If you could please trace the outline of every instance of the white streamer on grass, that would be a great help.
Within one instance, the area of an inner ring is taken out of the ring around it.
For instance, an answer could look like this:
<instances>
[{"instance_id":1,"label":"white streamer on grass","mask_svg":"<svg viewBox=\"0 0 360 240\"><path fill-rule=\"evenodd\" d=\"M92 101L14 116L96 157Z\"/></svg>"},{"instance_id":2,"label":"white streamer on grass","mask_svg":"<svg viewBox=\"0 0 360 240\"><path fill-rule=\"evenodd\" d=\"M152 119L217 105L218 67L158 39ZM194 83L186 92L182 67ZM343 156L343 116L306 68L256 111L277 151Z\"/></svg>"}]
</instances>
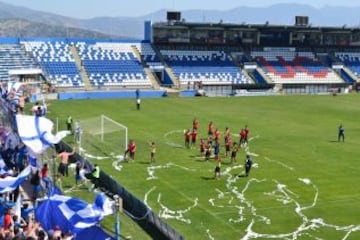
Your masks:
<instances>
[{"instance_id":1,"label":"white streamer on grass","mask_svg":"<svg viewBox=\"0 0 360 240\"><path fill-rule=\"evenodd\" d=\"M326 223L323 219L319 218L309 219L304 212L308 209L314 208L316 206L319 193L317 186L310 181L312 180L305 178L299 178L298 180L303 183L312 187L314 192L314 196L312 202L307 205L302 205L299 201L300 196L289 189L286 185L276 180L272 180L275 184L275 190L267 192L263 194L274 198L284 205L293 204L295 206L294 210L297 216L301 219L302 223L292 232L276 234L266 234L253 231L253 227L258 223L271 224L271 220L266 216L258 214L256 209L251 200L246 199L246 192L250 189L252 184L263 183L269 181L265 179L260 180L258 179L252 178L247 181L243 189L238 189L236 183L244 178L233 177L228 170L228 175L226 183L227 193L217 189L214 190L218 193L216 199L214 198L209 199L211 206L221 208L228 207L232 207L235 211L225 212L228 213L234 213L236 210L239 218L229 218L229 222L236 223L243 223L247 220L250 221L246 228L245 232L246 234L241 239L245 240L258 238L265 239L297 239L302 236L305 236L316 239L320 239L310 233L312 231L324 227L345 232L343 239L349 238L352 232L360 231L360 225L339 226ZM238 200L238 204L231 204L228 200L228 206L221 204L216 204L217 201L221 201L233 195Z\"/></svg>"},{"instance_id":2,"label":"white streamer on grass","mask_svg":"<svg viewBox=\"0 0 360 240\"><path fill-rule=\"evenodd\" d=\"M170 162L165 165L151 166L147 168L148 173L149 177L148 176L147 180L151 180L159 178L155 176L155 171L159 169L164 169L168 168L175 167L182 169L186 171L190 171L193 172L197 170L193 169L192 169L175 164Z\"/></svg>"},{"instance_id":3,"label":"white streamer on grass","mask_svg":"<svg viewBox=\"0 0 360 240\"><path fill-rule=\"evenodd\" d=\"M297 239L302 236L309 237L315 239L321 239L310 233L313 231L323 227L345 232L344 240L350 237L352 232L360 231L360 225L339 226L326 223L323 219L319 218L310 219L304 214L305 210L313 208L316 206L319 193L317 186L308 178L298 178L299 181L313 188L314 194L312 202L307 205L302 205L299 201L300 195L292 191L288 188L286 184L273 180L275 184L275 189L269 192L265 192L264 195L274 198L283 205L293 204L295 213L301 219L302 223L292 232L276 234L266 234L253 231L253 227L258 223L260 223L271 225L271 219L266 216L258 214L257 210L252 201L246 198L246 194L252 184L265 183L269 180L252 178L248 179L243 189L238 189L237 182L248 178L237 178L238 174L232 174L234 170L241 168L243 167L239 165L226 168L222 173L222 175L227 176L226 183L226 187L227 191L224 192L218 189L214 189L217 193L217 198L209 198L209 203L212 207L221 208L233 208L234 211L224 211L216 214L238 213L238 218L229 218L228 221L234 223L243 223L246 221L250 221L246 228L245 232L246 234L241 239L245 240L258 238L265 239ZM265 157L265 160L275 163L293 172L294 168L281 162ZM207 232L210 239L216 239L211 235L209 235L210 230L208 228ZM249 154L249 147L247 144L245 151ZM259 167L258 164L253 164L253 167ZM253 157L258 155L253 153ZM234 197L238 201L233 201ZM217 202L222 202L222 204Z\"/></svg>"},{"instance_id":4,"label":"white streamer on grass","mask_svg":"<svg viewBox=\"0 0 360 240\"><path fill-rule=\"evenodd\" d=\"M207 235L208 236L210 240L215 240L215 238L211 235L210 230L211 229L207 229L206 231Z\"/></svg>"},{"instance_id":5,"label":"white streamer on grass","mask_svg":"<svg viewBox=\"0 0 360 240\"><path fill-rule=\"evenodd\" d=\"M192 205L187 208L183 210L172 210L168 208L163 204L161 202L161 192L158 196L158 197L157 201L161 208L161 209L158 214L160 218L169 219L175 219L188 224L191 224L191 220L187 218L186 218L183 216L198 205L198 198L194 199L193 201L194 201L193 205Z\"/></svg>"}]
</instances>

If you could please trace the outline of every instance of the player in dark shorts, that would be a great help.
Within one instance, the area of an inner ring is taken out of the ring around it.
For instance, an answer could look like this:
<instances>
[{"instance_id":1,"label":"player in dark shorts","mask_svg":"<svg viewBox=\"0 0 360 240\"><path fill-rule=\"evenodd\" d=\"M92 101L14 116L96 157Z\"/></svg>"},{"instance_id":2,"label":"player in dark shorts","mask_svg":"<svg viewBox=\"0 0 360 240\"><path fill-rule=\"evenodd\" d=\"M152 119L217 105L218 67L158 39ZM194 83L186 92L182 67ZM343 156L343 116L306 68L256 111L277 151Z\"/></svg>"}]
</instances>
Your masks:
<instances>
[{"instance_id":1,"label":"player in dark shorts","mask_svg":"<svg viewBox=\"0 0 360 240\"><path fill-rule=\"evenodd\" d=\"M245 166L245 175L247 178L249 174L252 166L252 160L250 156L251 155L246 155Z\"/></svg>"},{"instance_id":2,"label":"player in dark shorts","mask_svg":"<svg viewBox=\"0 0 360 240\"><path fill-rule=\"evenodd\" d=\"M232 147L231 154L231 163L236 162L236 158L238 150L239 150L239 147L237 143L235 142L234 142Z\"/></svg>"},{"instance_id":3,"label":"player in dark shorts","mask_svg":"<svg viewBox=\"0 0 360 240\"><path fill-rule=\"evenodd\" d=\"M204 157L205 155L205 143L204 139L201 139L200 142L200 157Z\"/></svg>"},{"instance_id":4,"label":"player in dark shorts","mask_svg":"<svg viewBox=\"0 0 360 240\"><path fill-rule=\"evenodd\" d=\"M338 131L338 141L342 140L344 143L345 137L344 132L345 130L342 124L340 124Z\"/></svg>"},{"instance_id":5,"label":"player in dark shorts","mask_svg":"<svg viewBox=\"0 0 360 240\"><path fill-rule=\"evenodd\" d=\"M217 164L214 170L214 179L218 179L216 180L220 179L221 173L221 162L220 158L217 162Z\"/></svg>"}]
</instances>

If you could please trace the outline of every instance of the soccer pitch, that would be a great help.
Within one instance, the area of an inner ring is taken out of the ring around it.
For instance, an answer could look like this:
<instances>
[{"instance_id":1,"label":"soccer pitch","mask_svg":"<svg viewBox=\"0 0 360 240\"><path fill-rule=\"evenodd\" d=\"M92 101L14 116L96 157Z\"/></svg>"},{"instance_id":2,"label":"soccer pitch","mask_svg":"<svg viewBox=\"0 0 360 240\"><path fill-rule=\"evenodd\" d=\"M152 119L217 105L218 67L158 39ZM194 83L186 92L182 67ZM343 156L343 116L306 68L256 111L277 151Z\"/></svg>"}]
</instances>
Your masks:
<instances>
[{"instance_id":1,"label":"soccer pitch","mask_svg":"<svg viewBox=\"0 0 360 240\"><path fill-rule=\"evenodd\" d=\"M100 160L90 159L146 204L165 221L188 239L360 239L360 188L359 184L360 126L360 96L355 94L335 96L280 96L272 97L176 98L142 99L141 111L136 110L135 99L89 100L50 101L48 118L53 119L59 118L60 129L65 129L65 119L69 113L76 120L89 118L103 114L127 126L129 131L129 138L136 140L137 150L134 163L118 162L110 154L108 159ZM199 156L199 144L193 149L184 148L184 129L192 128L192 121L195 116L199 121L199 138L206 138L208 121L213 121L222 134L221 141L222 177L218 180L213 180L215 164L213 159L207 162ZM225 157L223 134L226 127L230 128L234 142L239 140L239 132L246 124L250 130L250 138L248 149L241 149L238 153L236 163L231 164L230 159ZM150 239L126 215L121 215L121 236L130 236L134 239ZM254 165L248 177L236 177L244 171L244 163L246 151L251 153ZM149 142L155 141L157 148L155 164L150 165L150 153ZM345 143L337 141L337 131L340 124L345 126ZM85 188L70 194L86 198L90 194ZM114 219L105 219L103 225L109 230L113 229ZM69 177L64 184L65 188L73 184L74 180ZM64 140L72 144L72 137Z\"/></svg>"}]
</instances>

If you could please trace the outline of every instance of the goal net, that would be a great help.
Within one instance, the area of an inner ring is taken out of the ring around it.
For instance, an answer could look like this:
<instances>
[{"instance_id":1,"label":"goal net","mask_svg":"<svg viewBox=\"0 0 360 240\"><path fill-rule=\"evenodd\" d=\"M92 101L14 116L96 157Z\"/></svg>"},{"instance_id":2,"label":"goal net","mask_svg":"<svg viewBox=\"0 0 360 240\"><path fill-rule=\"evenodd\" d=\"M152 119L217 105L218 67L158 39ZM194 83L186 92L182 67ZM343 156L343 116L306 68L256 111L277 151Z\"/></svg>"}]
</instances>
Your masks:
<instances>
[{"instance_id":1,"label":"goal net","mask_svg":"<svg viewBox=\"0 0 360 240\"><path fill-rule=\"evenodd\" d=\"M75 122L74 128L75 134L75 140L79 148L80 154L84 155L89 158L119 158L123 155L128 143L128 131L127 127L120 123L104 115L100 116L81 120L79 122Z\"/></svg>"}]
</instances>

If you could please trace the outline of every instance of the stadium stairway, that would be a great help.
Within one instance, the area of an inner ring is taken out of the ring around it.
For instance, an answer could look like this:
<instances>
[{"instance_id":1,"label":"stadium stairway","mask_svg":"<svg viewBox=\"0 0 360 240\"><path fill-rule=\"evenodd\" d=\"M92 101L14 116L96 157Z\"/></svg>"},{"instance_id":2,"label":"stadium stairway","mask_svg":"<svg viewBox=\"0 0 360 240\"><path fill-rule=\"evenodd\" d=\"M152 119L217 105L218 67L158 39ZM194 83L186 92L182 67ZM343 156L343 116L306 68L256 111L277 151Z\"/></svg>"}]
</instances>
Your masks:
<instances>
[{"instance_id":1,"label":"stadium stairway","mask_svg":"<svg viewBox=\"0 0 360 240\"><path fill-rule=\"evenodd\" d=\"M153 73L150 69L151 68L145 67L144 70L148 77L153 87L153 89L158 90L160 89L160 86Z\"/></svg>"},{"instance_id":2,"label":"stadium stairway","mask_svg":"<svg viewBox=\"0 0 360 240\"><path fill-rule=\"evenodd\" d=\"M261 67L257 66L256 69L259 73L266 81L268 84L273 82L267 74L266 75L263 69Z\"/></svg>"},{"instance_id":3,"label":"stadium stairway","mask_svg":"<svg viewBox=\"0 0 360 240\"><path fill-rule=\"evenodd\" d=\"M169 65L168 65L163 57L163 56L160 51L156 46L152 44L153 49L155 52L157 56L159 56L160 59L162 64L165 68L165 70L173 83L175 88L180 89L181 85L180 86L180 82Z\"/></svg>"},{"instance_id":4,"label":"stadium stairway","mask_svg":"<svg viewBox=\"0 0 360 240\"><path fill-rule=\"evenodd\" d=\"M75 45L71 44L70 47L71 52L75 60L76 65L79 70L80 75L84 82L85 88L87 90L91 90L92 88L89 78L85 69L82 65L82 63L79 55L76 49Z\"/></svg>"},{"instance_id":5,"label":"stadium stairway","mask_svg":"<svg viewBox=\"0 0 360 240\"><path fill-rule=\"evenodd\" d=\"M143 67L145 72L149 79L153 87L153 89L158 90L160 89L160 86L158 82L156 77L155 77L153 73L145 63L138 48L134 45L131 46L131 47L137 59L141 62L142 66Z\"/></svg>"},{"instance_id":6,"label":"stadium stairway","mask_svg":"<svg viewBox=\"0 0 360 240\"><path fill-rule=\"evenodd\" d=\"M343 66L343 70L352 78L356 80L358 82L360 81L359 77L355 75L353 71L350 70L347 66Z\"/></svg>"},{"instance_id":7,"label":"stadium stairway","mask_svg":"<svg viewBox=\"0 0 360 240\"><path fill-rule=\"evenodd\" d=\"M178 79L174 73L171 67L169 67L166 63L165 70L169 76L176 87L176 88L180 88L180 83Z\"/></svg>"}]
</instances>

